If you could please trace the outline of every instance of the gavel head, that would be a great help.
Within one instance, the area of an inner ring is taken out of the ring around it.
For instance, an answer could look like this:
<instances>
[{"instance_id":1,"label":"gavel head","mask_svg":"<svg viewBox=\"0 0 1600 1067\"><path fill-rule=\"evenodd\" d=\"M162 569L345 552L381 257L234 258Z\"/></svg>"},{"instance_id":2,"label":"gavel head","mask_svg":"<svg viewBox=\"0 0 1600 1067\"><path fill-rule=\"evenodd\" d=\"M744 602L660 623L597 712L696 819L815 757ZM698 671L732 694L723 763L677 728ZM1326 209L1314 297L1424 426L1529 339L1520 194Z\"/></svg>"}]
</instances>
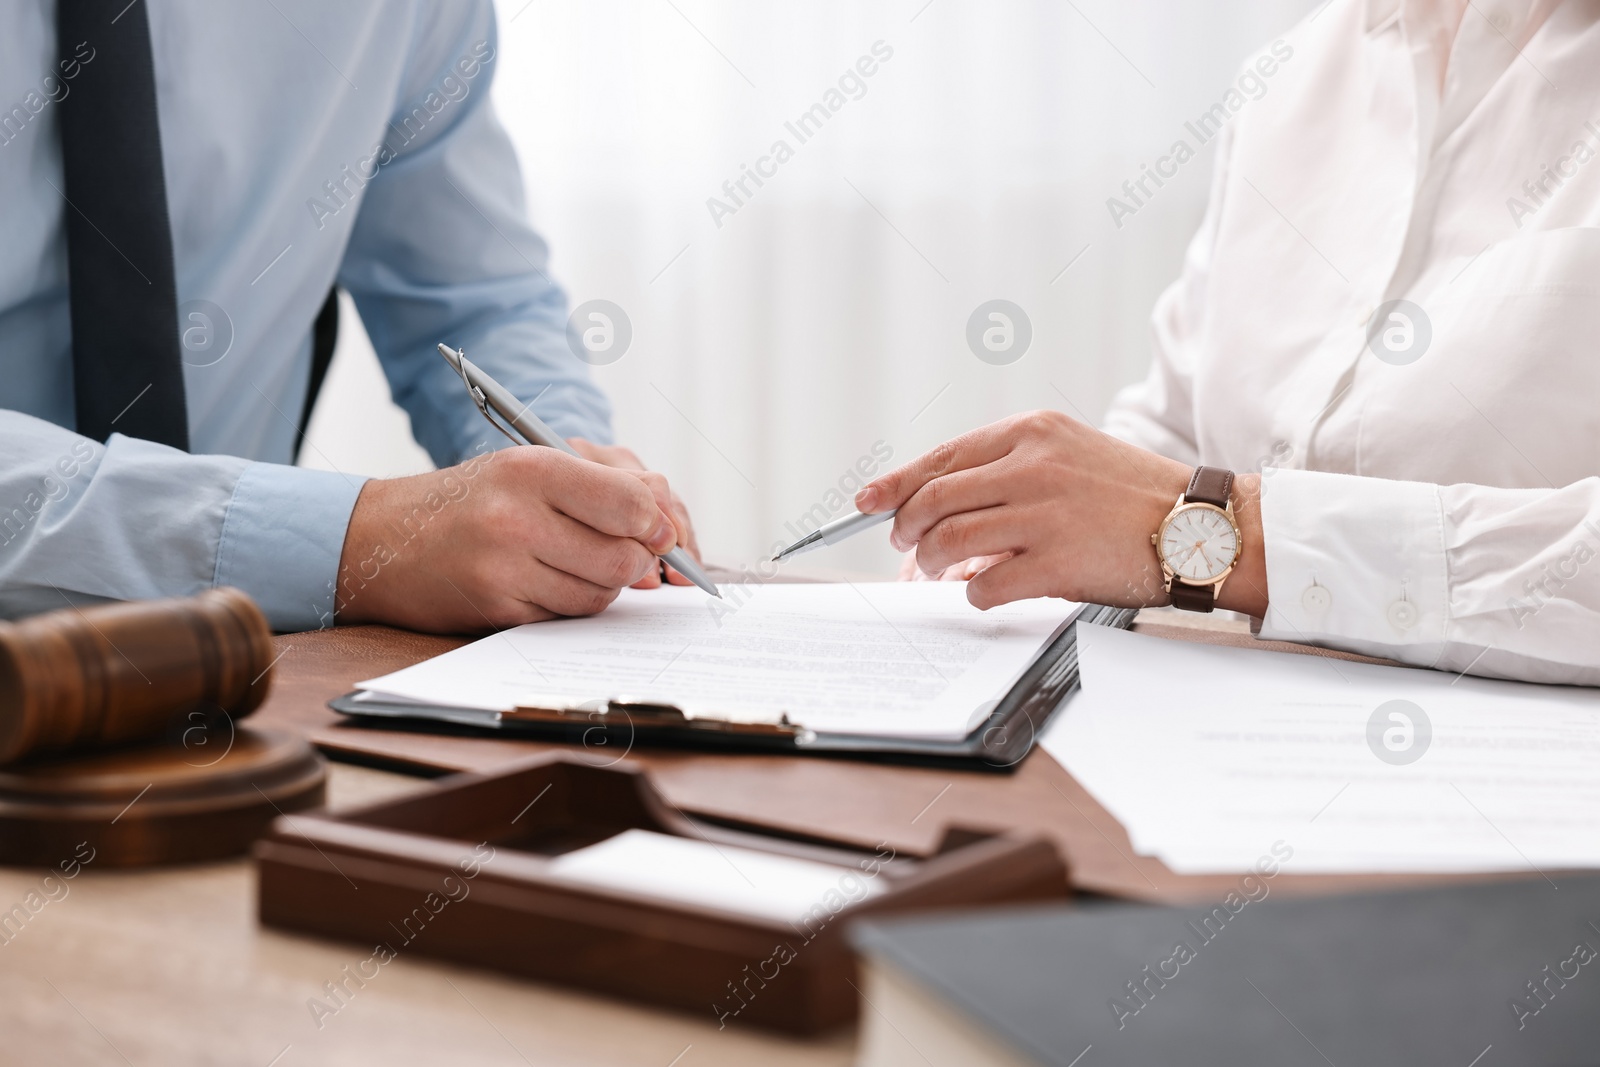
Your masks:
<instances>
[{"instance_id":1,"label":"gavel head","mask_svg":"<svg viewBox=\"0 0 1600 1067\"><path fill-rule=\"evenodd\" d=\"M274 655L269 624L253 600L239 589L219 588L191 597L65 609L11 623L0 623L0 764L38 753L76 751L162 737L177 723L225 715L234 720L257 709L267 694Z\"/></svg>"}]
</instances>

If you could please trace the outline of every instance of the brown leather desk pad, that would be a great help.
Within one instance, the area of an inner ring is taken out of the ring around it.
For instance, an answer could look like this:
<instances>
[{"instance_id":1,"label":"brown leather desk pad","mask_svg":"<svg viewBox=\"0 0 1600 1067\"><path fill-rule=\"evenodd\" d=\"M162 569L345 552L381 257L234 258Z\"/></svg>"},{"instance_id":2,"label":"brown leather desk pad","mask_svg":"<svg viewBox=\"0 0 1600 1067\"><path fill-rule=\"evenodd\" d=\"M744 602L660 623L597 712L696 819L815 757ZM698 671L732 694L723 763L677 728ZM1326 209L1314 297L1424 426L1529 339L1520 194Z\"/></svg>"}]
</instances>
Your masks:
<instances>
[{"instance_id":1,"label":"brown leather desk pad","mask_svg":"<svg viewBox=\"0 0 1600 1067\"><path fill-rule=\"evenodd\" d=\"M911 853L932 849L948 823L1038 830L1051 836L1067 859L1074 884L1081 890L1129 899L1172 902L1219 898L1238 885L1238 875L1181 876L1172 872L1159 859L1136 855L1122 826L1047 753L1034 751L1009 775L783 755L728 754L637 748L629 752L523 740L413 733L351 725L325 705L360 680L392 671L464 644L466 639L428 636L372 625L281 636L272 694L253 718L256 725L296 728L331 758L424 774L489 770L543 751L565 751L604 767L622 758L648 770L665 799L686 813L734 822L751 821L874 847L884 843ZM1327 892L1448 880L1451 876L1393 875L1296 875L1286 871L1271 881L1275 893ZM1135 630L1167 637L1361 659L1321 649L1256 640L1243 634L1140 621Z\"/></svg>"}]
</instances>

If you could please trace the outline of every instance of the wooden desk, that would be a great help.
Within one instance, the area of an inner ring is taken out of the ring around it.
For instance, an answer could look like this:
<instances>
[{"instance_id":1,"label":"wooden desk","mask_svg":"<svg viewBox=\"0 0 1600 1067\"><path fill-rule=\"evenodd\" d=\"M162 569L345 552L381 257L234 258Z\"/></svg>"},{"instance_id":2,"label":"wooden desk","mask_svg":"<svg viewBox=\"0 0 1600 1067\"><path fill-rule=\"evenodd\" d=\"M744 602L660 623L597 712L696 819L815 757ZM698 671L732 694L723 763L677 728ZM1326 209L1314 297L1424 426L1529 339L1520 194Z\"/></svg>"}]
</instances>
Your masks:
<instances>
[{"instance_id":1,"label":"wooden desk","mask_svg":"<svg viewBox=\"0 0 1600 1067\"><path fill-rule=\"evenodd\" d=\"M141 872L96 871L92 863L45 904L0 946L0 1064L129 1067L310 1067L481 1065L605 1065L651 1067L761 1064L776 1067L840 1067L852 1061L854 1037L846 1032L820 1042L796 1042L735 1025L719 1032L708 1006L705 1018L646 1009L401 953L319 1029L306 1001L370 955L369 948L266 931L255 922L254 875L248 860ZM332 767L329 804L337 809L428 786L424 780L355 767ZM40 889L43 872L0 868L0 909L9 909Z\"/></svg>"},{"instance_id":2,"label":"wooden desk","mask_svg":"<svg viewBox=\"0 0 1600 1067\"><path fill-rule=\"evenodd\" d=\"M402 954L319 1029L306 1001L369 955L361 946L291 936L259 928L254 918L254 871L240 861L147 872L84 871L0 948L0 1062L144 1065L238 1064L278 1067L318 1064L606 1064L684 1067L721 1064L842 1065L852 1061L852 1034L809 1044L734 1026L719 1032L711 1019L661 1012ZM274 691L256 721L306 732L325 748L417 769L484 769L555 747L601 764L624 758L648 768L669 800L687 811L771 822L907 851L928 848L950 823L1034 827L1050 835L1068 858L1081 887L1137 899L1220 899L1234 878L1179 878L1154 859L1135 856L1124 831L1052 758L1037 752L1009 775L794 757L711 755L657 750L622 753L481 738L443 738L343 726L324 703L353 684L460 644L374 626L279 637ZM426 780L337 764L330 771L330 804L336 808L427 786ZM1281 875L1273 892L1322 891L1396 879ZM41 872L0 869L0 914L41 887Z\"/></svg>"}]
</instances>

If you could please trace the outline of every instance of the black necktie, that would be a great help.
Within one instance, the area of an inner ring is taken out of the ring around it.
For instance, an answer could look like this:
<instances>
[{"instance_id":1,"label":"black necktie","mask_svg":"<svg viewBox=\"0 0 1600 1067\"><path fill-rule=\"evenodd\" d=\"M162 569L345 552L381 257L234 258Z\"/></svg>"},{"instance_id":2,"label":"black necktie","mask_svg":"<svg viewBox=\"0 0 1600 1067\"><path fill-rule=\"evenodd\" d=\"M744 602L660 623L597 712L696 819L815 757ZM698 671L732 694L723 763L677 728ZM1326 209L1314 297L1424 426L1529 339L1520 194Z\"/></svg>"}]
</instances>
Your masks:
<instances>
[{"instance_id":1,"label":"black necktie","mask_svg":"<svg viewBox=\"0 0 1600 1067\"><path fill-rule=\"evenodd\" d=\"M60 108L77 432L100 441L116 432L188 449L188 433L173 263L146 0L57 0L58 58L81 68Z\"/></svg>"}]
</instances>

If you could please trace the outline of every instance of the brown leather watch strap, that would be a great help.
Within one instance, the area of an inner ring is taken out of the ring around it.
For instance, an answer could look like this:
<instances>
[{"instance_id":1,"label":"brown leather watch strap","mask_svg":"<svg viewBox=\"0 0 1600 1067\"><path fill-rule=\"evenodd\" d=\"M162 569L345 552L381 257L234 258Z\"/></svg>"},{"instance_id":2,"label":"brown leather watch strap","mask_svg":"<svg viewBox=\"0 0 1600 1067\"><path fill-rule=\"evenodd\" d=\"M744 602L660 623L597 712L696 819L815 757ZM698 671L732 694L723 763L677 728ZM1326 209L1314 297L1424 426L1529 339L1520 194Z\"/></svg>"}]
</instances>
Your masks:
<instances>
[{"instance_id":1,"label":"brown leather watch strap","mask_svg":"<svg viewBox=\"0 0 1600 1067\"><path fill-rule=\"evenodd\" d=\"M1229 505L1234 477L1234 473L1230 470L1206 466L1196 466L1184 498L1186 503L1203 503L1226 509Z\"/></svg>"},{"instance_id":2,"label":"brown leather watch strap","mask_svg":"<svg viewBox=\"0 0 1600 1067\"><path fill-rule=\"evenodd\" d=\"M1199 612L1212 612L1215 606L1216 591L1214 586L1199 586L1189 585L1179 580L1173 580L1170 585L1170 599L1171 605L1180 609Z\"/></svg>"}]
</instances>

